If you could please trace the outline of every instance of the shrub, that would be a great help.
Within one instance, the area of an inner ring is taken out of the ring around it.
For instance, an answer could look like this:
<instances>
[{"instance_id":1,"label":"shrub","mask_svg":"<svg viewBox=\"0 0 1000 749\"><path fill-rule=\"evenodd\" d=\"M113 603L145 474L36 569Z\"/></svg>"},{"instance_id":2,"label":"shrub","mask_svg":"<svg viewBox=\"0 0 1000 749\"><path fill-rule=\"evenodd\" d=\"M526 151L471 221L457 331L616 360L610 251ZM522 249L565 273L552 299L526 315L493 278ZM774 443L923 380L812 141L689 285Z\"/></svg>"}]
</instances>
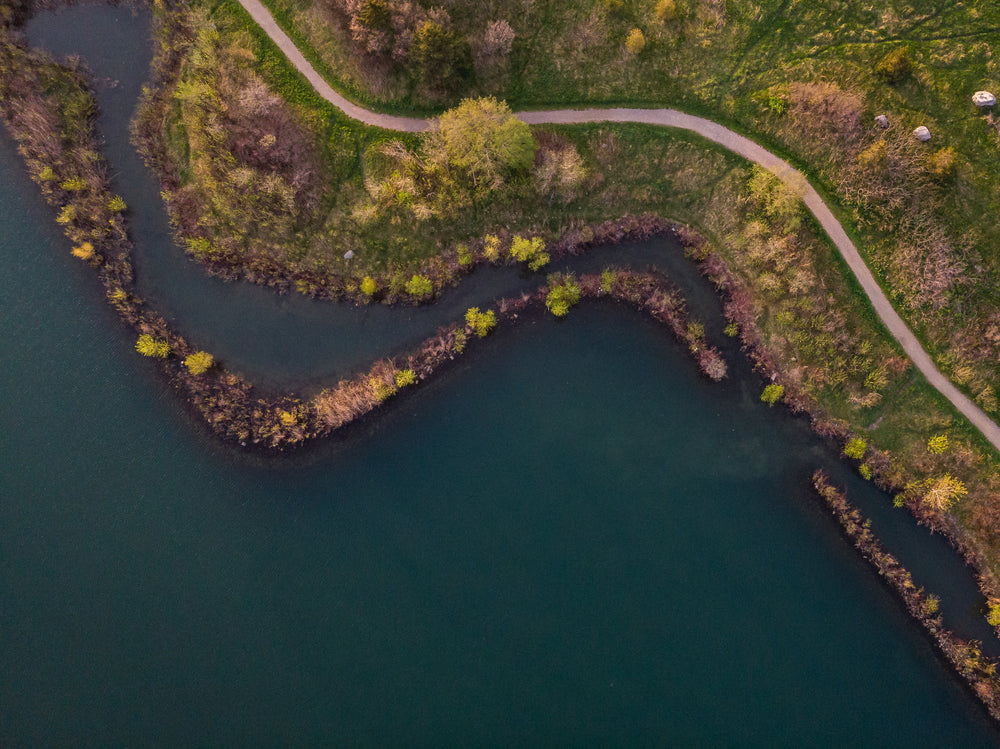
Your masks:
<instances>
[{"instance_id":1,"label":"shrub","mask_svg":"<svg viewBox=\"0 0 1000 749\"><path fill-rule=\"evenodd\" d=\"M996 627L1000 626L1000 602L991 602L988 612L987 619L988 622L991 626Z\"/></svg>"},{"instance_id":2,"label":"shrub","mask_svg":"<svg viewBox=\"0 0 1000 749\"><path fill-rule=\"evenodd\" d=\"M397 389L394 383L388 383L376 375L369 378L368 384L375 402L380 403L386 400L396 393Z\"/></svg>"},{"instance_id":3,"label":"shrub","mask_svg":"<svg viewBox=\"0 0 1000 749\"><path fill-rule=\"evenodd\" d=\"M579 301L581 292L574 276L570 275L554 274L548 278L549 288L545 302L546 306L555 317L563 317L568 313L569 309Z\"/></svg>"},{"instance_id":4,"label":"shrub","mask_svg":"<svg viewBox=\"0 0 1000 749\"><path fill-rule=\"evenodd\" d=\"M491 309L481 313L478 307L474 307L467 310L466 319L467 328L481 338L485 337L497 324L495 312Z\"/></svg>"},{"instance_id":5,"label":"shrub","mask_svg":"<svg viewBox=\"0 0 1000 749\"><path fill-rule=\"evenodd\" d=\"M500 259L501 253L501 242L498 236L490 234L484 237L483 254L488 261L495 263Z\"/></svg>"},{"instance_id":6,"label":"shrub","mask_svg":"<svg viewBox=\"0 0 1000 749\"><path fill-rule=\"evenodd\" d=\"M119 195L116 195L109 200L108 207L111 212L125 212L127 209L127 205L123 198Z\"/></svg>"},{"instance_id":7,"label":"shrub","mask_svg":"<svg viewBox=\"0 0 1000 749\"><path fill-rule=\"evenodd\" d=\"M87 188L87 184L83 179L77 178L71 178L62 182L59 187L69 192L79 192L84 190Z\"/></svg>"},{"instance_id":8,"label":"shrub","mask_svg":"<svg viewBox=\"0 0 1000 749\"><path fill-rule=\"evenodd\" d=\"M360 284L360 291L367 296L371 297L375 294L378 288L377 282L371 276L365 276Z\"/></svg>"},{"instance_id":9,"label":"shrub","mask_svg":"<svg viewBox=\"0 0 1000 749\"><path fill-rule=\"evenodd\" d=\"M940 606L940 598L937 596L932 594L927 596L923 602L922 606L923 614L929 617L933 616L938 613Z\"/></svg>"},{"instance_id":10,"label":"shrub","mask_svg":"<svg viewBox=\"0 0 1000 749\"><path fill-rule=\"evenodd\" d=\"M93 258L95 254L94 248L92 242L83 242L81 245L72 247L71 252L72 255L83 260L89 260Z\"/></svg>"},{"instance_id":11,"label":"shrub","mask_svg":"<svg viewBox=\"0 0 1000 749\"><path fill-rule=\"evenodd\" d=\"M847 442L844 448L844 455L850 458L858 460L862 459L867 449L867 442L862 438L858 437L854 437Z\"/></svg>"},{"instance_id":12,"label":"shrub","mask_svg":"<svg viewBox=\"0 0 1000 749\"><path fill-rule=\"evenodd\" d=\"M55 172L51 167L47 165L41 169L38 175L38 180L45 182L54 181L58 178Z\"/></svg>"},{"instance_id":13,"label":"shrub","mask_svg":"<svg viewBox=\"0 0 1000 749\"><path fill-rule=\"evenodd\" d=\"M545 247L544 241L539 237L535 237L530 240L519 236L515 236L509 251L512 259L519 262L527 262L529 268L533 271L538 271L550 261L550 255L544 251Z\"/></svg>"},{"instance_id":14,"label":"shrub","mask_svg":"<svg viewBox=\"0 0 1000 749\"><path fill-rule=\"evenodd\" d=\"M601 274L601 293L606 294L610 294L614 289L618 280L618 272L610 268L605 268Z\"/></svg>"},{"instance_id":15,"label":"shrub","mask_svg":"<svg viewBox=\"0 0 1000 749\"><path fill-rule=\"evenodd\" d=\"M658 21L664 23L676 19L679 15L678 9L675 0L660 0L655 7L655 15Z\"/></svg>"},{"instance_id":16,"label":"shrub","mask_svg":"<svg viewBox=\"0 0 1000 749\"><path fill-rule=\"evenodd\" d=\"M410 280L406 283L405 288L406 292L414 297L419 298L427 297L433 293L433 284L431 280L425 276L418 274L414 274Z\"/></svg>"},{"instance_id":17,"label":"shrub","mask_svg":"<svg viewBox=\"0 0 1000 749\"><path fill-rule=\"evenodd\" d=\"M953 147L947 147L938 150L927 156L927 169L928 173L932 179L938 182L945 182L954 176L957 166L957 156Z\"/></svg>"},{"instance_id":18,"label":"shrub","mask_svg":"<svg viewBox=\"0 0 1000 749\"><path fill-rule=\"evenodd\" d=\"M168 341L161 339L156 339L147 333L139 336L135 346L136 350L144 356L155 358L166 358L170 352L170 347Z\"/></svg>"},{"instance_id":19,"label":"shrub","mask_svg":"<svg viewBox=\"0 0 1000 749\"><path fill-rule=\"evenodd\" d=\"M927 491L923 501L938 509L947 510L952 504L968 494L967 486L963 482L949 474L936 478L928 479L926 483Z\"/></svg>"},{"instance_id":20,"label":"shrub","mask_svg":"<svg viewBox=\"0 0 1000 749\"><path fill-rule=\"evenodd\" d=\"M776 383L771 383L764 388L760 397L761 401L769 405L773 406L777 401L781 399L784 393L784 386Z\"/></svg>"},{"instance_id":21,"label":"shrub","mask_svg":"<svg viewBox=\"0 0 1000 749\"><path fill-rule=\"evenodd\" d=\"M866 480L872 480L873 472L870 466L866 464L859 465L858 471L862 478Z\"/></svg>"},{"instance_id":22,"label":"shrub","mask_svg":"<svg viewBox=\"0 0 1000 749\"><path fill-rule=\"evenodd\" d=\"M470 249L467 244L461 243L456 246L456 252L458 263L459 261L460 266L465 267L472 265L473 259Z\"/></svg>"},{"instance_id":23,"label":"shrub","mask_svg":"<svg viewBox=\"0 0 1000 749\"><path fill-rule=\"evenodd\" d=\"M454 93L473 70L470 45L455 31L437 22L429 20L421 24L413 34L413 43L410 51L409 62L421 81L428 89L443 94Z\"/></svg>"},{"instance_id":24,"label":"shrub","mask_svg":"<svg viewBox=\"0 0 1000 749\"><path fill-rule=\"evenodd\" d=\"M210 353L203 351L198 351L189 355L185 358L184 363L187 368L192 375L199 375L204 373L210 369L214 364L214 358Z\"/></svg>"},{"instance_id":25,"label":"shrub","mask_svg":"<svg viewBox=\"0 0 1000 749\"><path fill-rule=\"evenodd\" d=\"M898 47L888 53L876 64L875 71L877 75L885 81L890 84L898 83L910 74L912 67L905 47Z\"/></svg>"},{"instance_id":26,"label":"shrub","mask_svg":"<svg viewBox=\"0 0 1000 749\"><path fill-rule=\"evenodd\" d=\"M413 369L402 369L395 373L395 382L397 389L416 384L417 380L417 376Z\"/></svg>"},{"instance_id":27,"label":"shrub","mask_svg":"<svg viewBox=\"0 0 1000 749\"><path fill-rule=\"evenodd\" d=\"M941 434L932 437L928 440L927 447L928 451L933 454L942 454L947 451L949 444L948 436Z\"/></svg>"},{"instance_id":28,"label":"shrub","mask_svg":"<svg viewBox=\"0 0 1000 749\"><path fill-rule=\"evenodd\" d=\"M731 338L736 337L739 333L739 328L737 323L729 323L724 329L723 331L726 336Z\"/></svg>"},{"instance_id":29,"label":"shrub","mask_svg":"<svg viewBox=\"0 0 1000 749\"><path fill-rule=\"evenodd\" d=\"M646 45L646 41L643 32L638 28L633 28L629 33L626 39L625 45L627 50L630 55L635 56L639 55L643 50Z\"/></svg>"},{"instance_id":30,"label":"shrub","mask_svg":"<svg viewBox=\"0 0 1000 749\"><path fill-rule=\"evenodd\" d=\"M867 170L873 170L882 171L888 166L888 155L887 144L881 140L873 143L858 154L857 158L857 162L860 167Z\"/></svg>"}]
</instances>

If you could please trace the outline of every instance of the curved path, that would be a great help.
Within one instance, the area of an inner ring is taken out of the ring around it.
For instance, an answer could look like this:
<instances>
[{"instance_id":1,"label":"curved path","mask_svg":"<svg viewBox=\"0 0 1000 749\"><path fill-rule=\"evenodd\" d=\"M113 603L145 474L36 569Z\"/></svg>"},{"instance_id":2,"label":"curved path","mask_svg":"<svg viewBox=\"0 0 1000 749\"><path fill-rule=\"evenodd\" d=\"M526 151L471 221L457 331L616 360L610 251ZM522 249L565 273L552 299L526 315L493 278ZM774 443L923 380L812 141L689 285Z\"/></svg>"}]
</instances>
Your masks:
<instances>
[{"instance_id":1,"label":"curved path","mask_svg":"<svg viewBox=\"0 0 1000 749\"><path fill-rule=\"evenodd\" d=\"M912 332L894 309L840 223L807 179L789 164L754 142L713 121L670 109L645 109L612 108L596 109L536 111L517 113L518 118L529 124L574 124L606 121L642 123L689 130L769 170L799 194L838 250L860 284L880 319L921 373L945 397L1000 451L1000 427L969 398L959 391L938 369ZM352 118L370 125L398 131L417 132L428 129L430 120L375 113L354 104L335 91L309 63L259 0L238 0L244 8L322 97Z\"/></svg>"}]
</instances>

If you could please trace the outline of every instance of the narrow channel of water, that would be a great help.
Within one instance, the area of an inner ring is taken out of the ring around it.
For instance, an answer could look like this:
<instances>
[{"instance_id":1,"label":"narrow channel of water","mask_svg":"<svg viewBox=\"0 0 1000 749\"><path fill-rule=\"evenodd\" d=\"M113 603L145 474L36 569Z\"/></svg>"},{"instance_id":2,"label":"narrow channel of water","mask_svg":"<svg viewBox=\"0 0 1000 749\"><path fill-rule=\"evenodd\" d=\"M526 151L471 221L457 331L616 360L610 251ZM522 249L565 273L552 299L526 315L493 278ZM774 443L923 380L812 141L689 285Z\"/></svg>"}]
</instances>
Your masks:
<instances>
[{"instance_id":1,"label":"narrow channel of water","mask_svg":"<svg viewBox=\"0 0 1000 749\"><path fill-rule=\"evenodd\" d=\"M733 381L712 387L664 332L633 313L605 305L580 308L561 324L549 319L494 336L442 378L409 394L394 409L301 456L281 462L250 459L204 438L107 308L89 268L73 259L6 140L0 144L0 292L5 312L0 347L0 451L7 467L0 474L0 604L5 638L0 653L0 741L4 746L327 743L631 743L813 745L988 745L998 743L992 726L808 492L810 470L824 463L919 579L965 615L978 604L969 576L947 547L886 506L886 499L837 464L800 422L758 403L759 385L732 355ZM263 319L275 303L266 291L208 280L215 308L261 293ZM138 218L158 209L127 192ZM178 320L186 334L201 318ZM88 31L101 32L100 7ZM165 279L183 289L185 275Z\"/></svg>"}]
</instances>

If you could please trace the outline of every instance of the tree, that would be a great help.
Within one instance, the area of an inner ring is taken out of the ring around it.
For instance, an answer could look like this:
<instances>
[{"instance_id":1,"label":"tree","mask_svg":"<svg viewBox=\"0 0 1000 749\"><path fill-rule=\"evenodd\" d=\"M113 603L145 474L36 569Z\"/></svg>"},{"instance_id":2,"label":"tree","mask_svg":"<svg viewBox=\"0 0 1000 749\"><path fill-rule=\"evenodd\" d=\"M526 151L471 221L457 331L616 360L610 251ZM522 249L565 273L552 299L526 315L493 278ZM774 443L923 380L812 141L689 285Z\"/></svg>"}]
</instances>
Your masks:
<instances>
[{"instance_id":1,"label":"tree","mask_svg":"<svg viewBox=\"0 0 1000 749\"><path fill-rule=\"evenodd\" d=\"M520 236L515 236L510 247L510 257L517 262L526 262L532 271L537 271L550 262L550 255L545 251L545 244L543 238L535 237L529 240Z\"/></svg>"},{"instance_id":2,"label":"tree","mask_svg":"<svg viewBox=\"0 0 1000 749\"><path fill-rule=\"evenodd\" d=\"M867 443L862 437L854 437L847 442L844 448L844 455L850 458L859 460L863 458L867 449Z\"/></svg>"},{"instance_id":3,"label":"tree","mask_svg":"<svg viewBox=\"0 0 1000 749\"><path fill-rule=\"evenodd\" d=\"M456 171L470 182L475 191L481 193L502 187L511 174L525 171L532 165L538 145L528 125L514 116L506 103L491 97L464 100L455 108L441 115L424 137L424 149L428 162L446 171Z\"/></svg>"},{"instance_id":4,"label":"tree","mask_svg":"<svg viewBox=\"0 0 1000 749\"><path fill-rule=\"evenodd\" d=\"M210 369L214 364L214 358L210 353L203 351L198 351L189 355L185 358L184 363L191 374L196 376L202 374Z\"/></svg>"},{"instance_id":5,"label":"tree","mask_svg":"<svg viewBox=\"0 0 1000 749\"><path fill-rule=\"evenodd\" d=\"M170 352L170 347L169 342L163 339L155 339L152 335L146 334L141 334L138 339L135 347L138 352L144 356L155 358L166 358Z\"/></svg>"},{"instance_id":6,"label":"tree","mask_svg":"<svg viewBox=\"0 0 1000 749\"><path fill-rule=\"evenodd\" d=\"M638 28L633 28L628 35L625 44L626 48L630 55L635 56L639 55L645 47L646 41L643 32Z\"/></svg>"},{"instance_id":7,"label":"tree","mask_svg":"<svg viewBox=\"0 0 1000 749\"><path fill-rule=\"evenodd\" d=\"M454 93L472 70L471 51L469 45L458 33L433 20L426 20L414 32L409 59L421 82L428 89L443 94Z\"/></svg>"},{"instance_id":8,"label":"tree","mask_svg":"<svg viewBox=\"0 0 1000 749\"><path fill-rule=\"evenodd\" d=\"M928 441L927 446L928 451L933 454L942 454L947 451L949 444L949 440L947 436L943 434L939 434L931 437Z\"/></svg>"},{"instance_id":9,"label":"tree","mask_svg":"<svg viewBox=\"0 0 1000 749\"><path fill-rule=\"evenodd\" d=\"M360 285L360 291L365 295L370 297L374 295L378 288L377 282L371 276L365 276Z\"/></svg>"},{"instance_id":10,"label":"tree","mask_svg":"<svg viewBox=\"0 0 1000 749\"><path fill-rule=\"evenodd\" d=\"M430 279L423 275L415 274L405 285L406 292L414 297L420 298L428 296L433 293L433 283Z\"/></svg>"},{"instance_id":11,"label":"tree","mask_svg":"<svg viewBox=\"0 0 1000 749\"><path fill-rule=\"evenodd\" d=\"M911 65L905 47L898 47L885 55L876 65L875 71L878 76L890 84L894 84L904 79L911 71Z\"/></svg>"},{"instance_id":12,"label":"tree","mask_svg":"<svg viewBox=\"0 0 1000 749\"><path fill-rule=\"evenodd\" d=\"M963 482L955 478L950 474L945 474L939 477L926 479L923 483L924 494L923 502L934 509L941 511L946 511L958 500L968 494L968 490Z\"/></svg>"},{"instance_id":13,"label":"tree","mask_svg":"<svg viewBox=\"0 0 1000 749\"><path fill-rule=\"evenodd\" d=\"M466 319L467 328L481 338L485 337L497 324L496 316L494 310L488 310L482 313L477 306L467 310Z\"/></svg>"},{"instance_id":14,"label":"tree","mask_svg":"<svg viewBox=\"0 0 1000 749\"><path fill-rule=\"evenodd\" d=\"M417 376L413 369L403 369L395 372L395 384L397 389L416 384L417 380Z\"/></svg>"},{"instance_id":15,"label":"tree","mask_svg":"<svg viewBox=\"0 0 1000 749\"><path fill-rule=\"evenodd\" d=\"M773 406L784 395L784 386L776 383L771 383L765 387L760 397L761 401Z\"/></svg>"},{"instance_id":16,"label":"tree","mask_svg":"<svg viewBox=\"0 0 1000 749\"><path fill-rule=\"evenodd\" d=\"M545 302L546 306L555 317L563 317L568 313L569 309L579 301L581 295L581 291L574 276L570 275L554 274L549 277L549 289Z\"/></svg>"}]
</instances>

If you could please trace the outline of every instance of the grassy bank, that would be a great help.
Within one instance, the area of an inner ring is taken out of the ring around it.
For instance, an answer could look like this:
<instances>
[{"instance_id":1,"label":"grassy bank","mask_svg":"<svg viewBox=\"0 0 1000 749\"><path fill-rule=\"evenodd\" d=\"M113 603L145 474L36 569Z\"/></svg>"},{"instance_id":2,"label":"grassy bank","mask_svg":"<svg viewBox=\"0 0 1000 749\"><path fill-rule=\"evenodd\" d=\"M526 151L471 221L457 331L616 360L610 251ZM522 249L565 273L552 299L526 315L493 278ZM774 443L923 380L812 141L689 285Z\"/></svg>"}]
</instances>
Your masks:
<instances>
[{"instance_id":1,"label":"grassy bank","mask_svg":"<svg viewBox=\"0 0 1000 749\"><path fill-rule=\"evenodd\" d=\"M518 107L551 107L579 104L676 105L723 122L749 134L800 166L839 207L879 281L945 373L986 411L997 417L1000 381L1000 233L994 222L981 220L1000 210L1000 122L991 111L977 109L969 99L976 89L1000 90L1000 71L990 39L1000 26L1000 12L994 3L978 2L942 7L932 3L890 2L875 10L865 3L777 3L608 0L578 0L569 4L506 2L452 6L437 20L470 52L474 64L461 75L433 85L420 72L412 34L428 14L389 0L359 4L341 0L268 0L268 6L329 80L360 100L386 110L425 110L466 95L497 94ZM932 140L917 144L909 132L919 124L931 128ZM498 23L505 23L507 45L497 46ZM887 114L888 130L873 125L875 114ZM363 9L384 8L383 24Z\"/></svg>"}]
</instances>

